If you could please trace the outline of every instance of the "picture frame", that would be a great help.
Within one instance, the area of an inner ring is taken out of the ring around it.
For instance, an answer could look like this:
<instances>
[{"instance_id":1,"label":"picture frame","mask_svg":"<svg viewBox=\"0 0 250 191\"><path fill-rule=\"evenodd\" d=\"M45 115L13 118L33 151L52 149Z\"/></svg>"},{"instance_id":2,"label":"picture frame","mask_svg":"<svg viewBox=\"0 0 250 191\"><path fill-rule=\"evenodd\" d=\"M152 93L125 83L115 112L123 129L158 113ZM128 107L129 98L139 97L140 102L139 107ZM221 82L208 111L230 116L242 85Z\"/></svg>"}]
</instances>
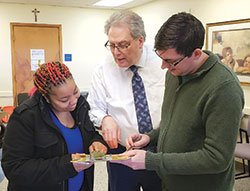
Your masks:
<instances>
[{"instance_id":1,"label":"picture frame","mask_svg":"<svg viewBox=\"0 0 250 191\"><path fill-rule=\"evenodd\" d=\"M231 68L236 74L239 79L241 84L250 86L250 19L241 19L243 20L224 21L226 22L208 23L206 25L206 49L211 51L217 55L221 60L224 64Z\"/></svg>"}]
</instances>

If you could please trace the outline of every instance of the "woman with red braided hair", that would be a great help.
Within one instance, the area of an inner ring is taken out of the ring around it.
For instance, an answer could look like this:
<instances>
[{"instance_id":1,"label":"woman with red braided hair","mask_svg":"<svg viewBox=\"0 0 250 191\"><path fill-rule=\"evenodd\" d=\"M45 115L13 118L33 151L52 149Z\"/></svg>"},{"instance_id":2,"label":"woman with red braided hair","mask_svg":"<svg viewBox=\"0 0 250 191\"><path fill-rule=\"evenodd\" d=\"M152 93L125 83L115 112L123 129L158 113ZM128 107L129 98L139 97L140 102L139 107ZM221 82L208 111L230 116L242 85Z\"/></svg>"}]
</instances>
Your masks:
<instances>
[{"instance_id":1,"label":"woman with red braided hair","mask_svg":"<svg viewBox=\"0 0 250 191\"><path fill-rule=\"evenodd\" d=\"M59 62L49 62L40 66L34 75L34 82L36 89L32 97L15 109L9 120L3 146L3 153L2 166L5 174L9 181L8 186L8 191L77 191L81 190L88 191L93 191L93 163L83 164L71 163L71 160L78 159L81 153L88 153L94 151L102 151L106 153L108 147L94 127L88 116L89 106L85 98L81 96L78 88L67 66Z\"/></svg>"}]
</instances>

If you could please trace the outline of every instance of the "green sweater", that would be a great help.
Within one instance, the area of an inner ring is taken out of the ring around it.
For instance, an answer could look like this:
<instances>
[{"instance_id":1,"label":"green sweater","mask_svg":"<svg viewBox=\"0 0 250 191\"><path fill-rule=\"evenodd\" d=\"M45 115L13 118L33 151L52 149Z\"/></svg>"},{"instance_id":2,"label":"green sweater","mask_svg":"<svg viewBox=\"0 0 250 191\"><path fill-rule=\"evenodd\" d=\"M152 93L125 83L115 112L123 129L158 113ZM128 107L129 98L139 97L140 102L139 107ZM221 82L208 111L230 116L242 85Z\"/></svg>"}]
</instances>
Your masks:
<instances>
[{"instance_id":1,"label":"green sweater","mask_svg":"<svg viewBox=\"0 0 250 191\"><path fill-rule=\"evenodd\" d=\"M146 169L156 171L162 180L163 191L231 191L234 183L234 152L244 101L243 91L237 78L233 72L219 61L217 57L212 53L208 51L203 51L210 55L209 57L196 73L185 76L185 82L182 83L182 78L173 76L169 71L166 75L165 91L160 127L154 130L149 133L151 146L157 144L157 153L146 152Z\"/></svg>"}]
</instances>

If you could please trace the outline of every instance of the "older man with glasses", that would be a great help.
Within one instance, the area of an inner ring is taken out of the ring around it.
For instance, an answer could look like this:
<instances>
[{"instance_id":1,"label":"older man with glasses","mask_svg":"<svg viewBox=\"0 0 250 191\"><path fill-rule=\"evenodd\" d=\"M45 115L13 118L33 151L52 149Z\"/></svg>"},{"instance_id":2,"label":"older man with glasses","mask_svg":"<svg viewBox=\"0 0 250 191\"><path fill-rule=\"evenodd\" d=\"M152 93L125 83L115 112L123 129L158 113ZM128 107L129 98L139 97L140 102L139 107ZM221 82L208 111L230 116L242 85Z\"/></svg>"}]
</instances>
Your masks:
<instances>
[{"instance_id":1,"label":"older man with glasses","mask_svg":"<svg viewBox=\"0 0 250 191\"><path fill-rule=\"evenodd\" d=\"M140 16L133 12L129 11L115 12L106 22L105 31L108 37L108 41L104 45L111 52L96 69L93 76L91 89L88 98L91 109L90 114L91 119L97 127L101 128L104 139L110 147L112 154L126 152L126 138L131 135L137 132L146 133L151 130L159 127L162 99L163 99L165 71L160 69L161 60L155 53L152 46L144 45L146 35L144 29L144 24ZM141 187L146 191L157 191L161 190L161 182L155 171L140 170L136 171L128 167L118 164L107 163L109 178L109 191L139 191ZM142 148L153 151L156 148Z\"/></svg>"}]
</instances>

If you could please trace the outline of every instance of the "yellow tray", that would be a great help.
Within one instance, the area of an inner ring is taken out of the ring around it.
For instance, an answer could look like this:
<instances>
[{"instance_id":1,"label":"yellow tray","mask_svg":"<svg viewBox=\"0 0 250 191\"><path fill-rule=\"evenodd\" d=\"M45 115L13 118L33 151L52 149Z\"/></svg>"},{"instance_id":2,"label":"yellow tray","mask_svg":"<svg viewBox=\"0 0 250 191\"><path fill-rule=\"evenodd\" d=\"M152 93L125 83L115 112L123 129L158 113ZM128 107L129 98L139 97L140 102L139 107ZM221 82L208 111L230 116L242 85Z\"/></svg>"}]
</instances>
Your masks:
<instances>
[{"instance_id":1,"label":"yellow tray","mask_svg":"<svg viewBox=\"0 0 250 191\"><path fill-rule=\"evenodd\" d=\"M125 160L130 159L130 157L125 155L117 154L109 155L105 155L102 157L91 157L90 155L86 154L82 154L80 159L74 160L73 160L70 162L77 163L86 163L84 164L92 162L104 161L121 160Z\"/></svg>"}]
</instances>

